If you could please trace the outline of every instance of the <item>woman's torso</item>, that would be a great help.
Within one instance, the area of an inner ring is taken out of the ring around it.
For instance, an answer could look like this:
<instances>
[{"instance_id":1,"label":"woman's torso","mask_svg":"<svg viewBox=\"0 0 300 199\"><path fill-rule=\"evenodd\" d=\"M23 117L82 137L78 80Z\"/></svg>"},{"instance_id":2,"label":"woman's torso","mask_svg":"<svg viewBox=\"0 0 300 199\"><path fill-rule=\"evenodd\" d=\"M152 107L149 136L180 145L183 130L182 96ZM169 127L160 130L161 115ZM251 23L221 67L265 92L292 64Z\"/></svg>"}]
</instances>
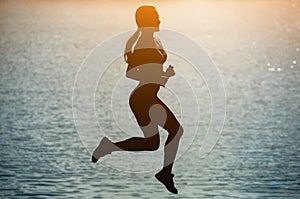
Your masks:
<instances>
[{"instance_id":1,"label":"woman's torso","mask_svg":"<svg viewBox=\"0 0 300 199\"><path fill-rule=\"evenodd\" d=\"M138 67L142 66L146 68L143 69L149 70L148 71L153 73L162 74L163 68L163 64L166 60L167 59L167 55L163 48L161 44L158 40L154 38L153 41L147 41L148 45L143 45L146 43L144 42L139 40L136 45L133 52L129 55L130 57L130 62L128 65L128 70L135 69L133 68ZM150 83L144 84L142 79L137 87L133 92L132 95L133 93L138 91L138 93L144 93L144 95L150 97L154 95L156 96L157 93L160 87L160 85L155 83Z\"/></svg>"}]
</instances>

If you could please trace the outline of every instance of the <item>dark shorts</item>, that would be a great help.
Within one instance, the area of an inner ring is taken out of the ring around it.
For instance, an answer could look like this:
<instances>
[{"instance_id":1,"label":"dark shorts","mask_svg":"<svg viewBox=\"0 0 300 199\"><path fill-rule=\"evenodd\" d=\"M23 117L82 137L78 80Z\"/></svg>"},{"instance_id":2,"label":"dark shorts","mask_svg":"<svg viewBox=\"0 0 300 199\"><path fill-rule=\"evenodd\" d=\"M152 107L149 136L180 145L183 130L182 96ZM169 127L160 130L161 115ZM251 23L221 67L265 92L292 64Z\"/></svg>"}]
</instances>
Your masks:
<instances>
[{"instance_id":1,"label":"dark shorts","mask_svg":"<svg viewBox=\"0 0 300 199\"><path fill-rule=\"evenodd\" d=\"M131 94L129 102L131 109L134 114L139 125L142 127L150 124L151 120L155 125L159 125L163 127L167 130L172 128L178 129L180 125L176 118L169 108L158 98L157 94L160 86L156 84L148 84L137 88Z\"/></svg>"}]
</instances>

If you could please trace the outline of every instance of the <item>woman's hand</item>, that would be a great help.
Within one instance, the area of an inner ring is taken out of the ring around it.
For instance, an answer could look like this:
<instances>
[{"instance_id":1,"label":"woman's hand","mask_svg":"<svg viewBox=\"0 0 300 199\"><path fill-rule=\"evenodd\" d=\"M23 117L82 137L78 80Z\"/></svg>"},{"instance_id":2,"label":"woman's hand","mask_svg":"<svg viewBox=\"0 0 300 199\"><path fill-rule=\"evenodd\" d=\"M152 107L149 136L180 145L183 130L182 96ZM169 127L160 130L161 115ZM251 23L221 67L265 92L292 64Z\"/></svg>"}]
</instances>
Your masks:
<instances>
[{"instance_id":1,"label":"woman's hand","mask_svg":"<svg viewBox=\"0 0 300 199\"><path fill-rule=\"evenodd\" d=\"M170 65L169 66L166 71L165 74L167 77L171 77L175 75L174 67Z\"/></svg>"}]
</instances>

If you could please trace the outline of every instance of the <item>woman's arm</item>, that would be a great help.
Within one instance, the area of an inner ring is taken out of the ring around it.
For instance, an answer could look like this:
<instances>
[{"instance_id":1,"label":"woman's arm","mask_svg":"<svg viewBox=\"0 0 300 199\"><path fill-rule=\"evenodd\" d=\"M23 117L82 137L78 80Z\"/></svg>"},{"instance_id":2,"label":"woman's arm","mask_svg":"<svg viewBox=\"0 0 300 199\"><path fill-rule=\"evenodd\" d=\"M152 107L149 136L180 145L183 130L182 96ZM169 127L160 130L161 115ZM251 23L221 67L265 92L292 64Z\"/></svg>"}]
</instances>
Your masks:
<instances>
[{"instance_id":1,"label":"woman's arm","mask_svg":"<svg viewBox=\"0 0 300 199\"><path fill-rule=\"evenodd\" d=\"M141 79L141 75L138 68L134 68L132 69L127 69L126 73L126 77L129 78L133 79L134 80L140 81Z\"/></svg>"}]
</instances>

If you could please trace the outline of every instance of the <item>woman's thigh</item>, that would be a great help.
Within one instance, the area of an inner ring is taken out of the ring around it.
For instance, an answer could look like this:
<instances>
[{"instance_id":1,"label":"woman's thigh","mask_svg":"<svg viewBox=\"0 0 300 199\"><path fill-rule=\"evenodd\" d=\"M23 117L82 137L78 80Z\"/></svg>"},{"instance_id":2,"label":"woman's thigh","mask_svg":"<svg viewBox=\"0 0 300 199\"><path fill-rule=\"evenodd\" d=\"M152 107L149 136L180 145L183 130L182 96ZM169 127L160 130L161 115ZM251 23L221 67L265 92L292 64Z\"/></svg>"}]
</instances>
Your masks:
<instances>
[{"instance_id":1,"label":"woman's thigh","mask_svg":"<svg viewBox=\"0 0 300 199\"><path fill-rule=\"evenodd\" d=\"M150 137L158 133L158 125L162 127L170 133L168 134L173 134L175 135L180 127L180 124L175 116L169 108L158 98L155 98L150 100L138 101L132 100L130 104L131 109L134 114L139 125L143 132L145 137Z\"/></svg>"}]
</instances>

